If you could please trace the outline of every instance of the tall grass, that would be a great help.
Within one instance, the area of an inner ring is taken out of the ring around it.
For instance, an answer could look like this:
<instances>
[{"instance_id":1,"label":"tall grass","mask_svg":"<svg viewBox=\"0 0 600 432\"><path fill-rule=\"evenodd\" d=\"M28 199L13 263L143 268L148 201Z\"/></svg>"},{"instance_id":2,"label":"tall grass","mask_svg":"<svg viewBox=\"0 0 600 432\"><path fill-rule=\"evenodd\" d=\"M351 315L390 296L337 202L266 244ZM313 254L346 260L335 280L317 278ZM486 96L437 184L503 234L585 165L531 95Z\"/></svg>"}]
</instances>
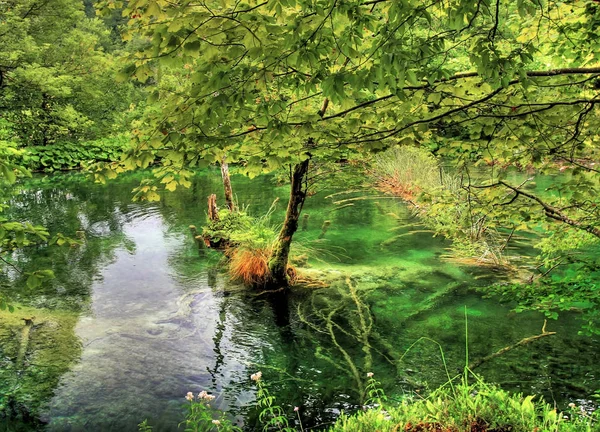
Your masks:
<instances>
[{"instance_id":1,"label":"tall grass","mask_svg":"<svg viewBox=\"0 0 600 432\"><path fill-rule=\"evenodd\" d=\"M371 173L380 190L398 196L411 205L414 212L426 226L437 234L445 236L453 241L453 257L479 264L508 265L504 252L508 237L497 230L495 221L490 218L489 213L483 210L476 199L463 185L461 176L448 172L442 168L438 160L427 151L421 148L397 146L375 156Z\"/></svg>"},{"instance_id":2,"label":"tall grass","mask_svg":"<svg viewBox=\"0 0 600 432\"><path fill-rule=\"evenodd\" d=\"M437 161L431 154L419 148L397 146L375 156L373 175L377 180L381 189L401 197L406 200L414 200L418 194L424 191L429 191L442 186L441 170Z\"/></svg>"}]
</instances>

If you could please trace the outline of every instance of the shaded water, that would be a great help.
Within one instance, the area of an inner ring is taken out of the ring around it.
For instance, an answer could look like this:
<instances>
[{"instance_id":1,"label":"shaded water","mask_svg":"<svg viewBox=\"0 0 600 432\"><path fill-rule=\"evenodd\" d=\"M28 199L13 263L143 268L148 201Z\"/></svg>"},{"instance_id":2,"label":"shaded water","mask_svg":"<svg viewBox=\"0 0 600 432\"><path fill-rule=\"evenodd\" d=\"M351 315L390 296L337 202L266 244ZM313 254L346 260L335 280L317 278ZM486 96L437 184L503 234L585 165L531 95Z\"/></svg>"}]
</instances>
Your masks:
<instances>
[{"instance_id":1,"label":"shaded water","mask_svg":"<svg viewBox=\"0 0 600 432\"><path fill-rule=\"evenodd\" d=\"M0 312L0 345L2 410L26 421L6 421L9 429L130 431L145 418L159 431L175 430L183 417L183 397L187 391L208 390L218 396L213 406L230 409L237 421L250 431L256 424L251 373L261 370L268 387L288 411L300 405L305 426L331 422L340 411L358 408L366 372L372 371L383 381L387 394L396 398L442 384L447 379L438 346L426 341L416 345L397 363L412 343L424 335L442 344L449 373L453 376L465 363L465 306L468 323L470 359L479 358L541 331L543 316L535 313L516 314L493 299L484 299L472 288L484 286L499 276L487 270L457 266L439 259L448 245L415 225L406 208L390 198L353 201L345 208L323 193L309 199L303 212L309 215L307 229L298 231L296 254L309 256L307 274L329 281L331 288L294 290L285 302L276 303L232 283L219 271L220 254L210 251L200 255L192 241L187 225L204 223L206 196L221 191L218 172L200 172L190 189L167 194L160 203L131 203L131 189L141 180L139 175L125 176L107 185L91 184L78 174L34 178L14 191L12 217L46 225L52 232L85 232L85 244L74 248L29 248L14 258L21 269L53 268L58 278L35 290L26 289L23 277L13 272L0 282L2 293L21 307L13 314ZM541 394L563 406L572 400L587 398L600 387L598 339L576 335L580 326L576 314L548 323L548 329L559 332L482 365L476 372L510 390ZM288 191L266 176L251 180L235 176L232 181L240 202L250 204L249 213L264 214L276 197L281 197L272 222L281 221ZM19 364L23 319L34 317L23 361ZM324 238L318 239L325 219L332 222ZM394 242L385 242L393 236L405 233Z\"/></svg>"}]
</instances>

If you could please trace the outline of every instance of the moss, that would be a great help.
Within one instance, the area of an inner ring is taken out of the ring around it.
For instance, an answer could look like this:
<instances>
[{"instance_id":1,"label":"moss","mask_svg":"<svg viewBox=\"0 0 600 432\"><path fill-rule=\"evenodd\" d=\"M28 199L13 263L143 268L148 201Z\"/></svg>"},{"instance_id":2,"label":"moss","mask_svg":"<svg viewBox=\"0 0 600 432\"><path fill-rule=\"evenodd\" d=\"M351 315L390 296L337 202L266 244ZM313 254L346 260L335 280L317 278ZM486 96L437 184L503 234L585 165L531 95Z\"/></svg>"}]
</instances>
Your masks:
<instances>
[{"instance_id":1,"label":"moss","mask_svg":"<svg viewBox=\"0 0 600 432\"><path fill-rule=\"evenodd\" d=\"M62 374L66 372L81 353L81 346L74 330L78 317L71 313L18 306L14 313L4 311L0 312L0 356L1 360L0 377L0 412L7 417L19 418L27 422L35 422L44 403L49 400ZM27 325L25 320L33 320L28 332L23 331Z\"/></svg>"}]
</instances>

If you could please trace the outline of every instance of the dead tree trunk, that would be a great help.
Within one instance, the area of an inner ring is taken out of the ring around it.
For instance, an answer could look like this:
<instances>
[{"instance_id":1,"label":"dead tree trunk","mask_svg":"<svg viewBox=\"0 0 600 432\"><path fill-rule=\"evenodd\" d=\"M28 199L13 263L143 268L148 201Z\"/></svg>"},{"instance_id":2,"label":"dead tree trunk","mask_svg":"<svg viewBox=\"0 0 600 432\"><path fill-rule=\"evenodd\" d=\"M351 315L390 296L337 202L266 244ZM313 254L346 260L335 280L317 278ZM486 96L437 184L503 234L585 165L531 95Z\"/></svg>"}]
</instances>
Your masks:
<instances>
[{"instance_id":1,"label":"dead tree trunk","mask_svg":"<svg viewBox=\"0 0 600 432\"><path fill-rule=\"evenodd\" d=\"M270 281L269 285L274 288L287 287L289 282L287 274L287 269L290 249L293 235L297 231L301 209L306 198L306 180L308 173L309 163L308 159L296 165L295 165L291 180L291 188L290 195L284 223L278 237L269 261Z\"/></svg>"},{"instance_id":2,"label":"dead tree trunk","mask_svg":"<svg viewBox=\"0 0 600 432\"><path fill-rule=\"evenodd\" d=\"M211 194L208 198L208 217L210 221L218 221L219 219L217 203L216 195L215 194Z\"/></svg>"},{"instance_id":3,"label":"dead tree trunk","mask_svg":"<svg viewBox=\"0 0 600 432\"><path fill-rule=\"evenodd\" d=\"M228 207L230 211L234 211L234 205L233 196L230 178L228 167L228 163L226 161L226 156L223 156L221 163L221 171L223 183L226 202Z\"/></svg>"}]
</instances>

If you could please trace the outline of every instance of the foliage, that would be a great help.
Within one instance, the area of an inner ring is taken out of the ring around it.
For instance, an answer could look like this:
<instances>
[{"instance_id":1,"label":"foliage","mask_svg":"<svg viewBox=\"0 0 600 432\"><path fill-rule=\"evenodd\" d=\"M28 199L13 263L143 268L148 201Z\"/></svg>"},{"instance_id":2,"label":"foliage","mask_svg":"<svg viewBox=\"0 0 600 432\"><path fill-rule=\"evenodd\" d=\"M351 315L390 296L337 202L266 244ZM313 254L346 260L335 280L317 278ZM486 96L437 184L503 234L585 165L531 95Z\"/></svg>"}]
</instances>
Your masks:
<instances>
[{"instance_id":1,"label":"foliage","mask_svg":"<svg viewBox=\"0 0 600 432\"><path fill-rule=\"evenodd\" d=\"M145 419L145 420L138 424L138 431L141 432L152 432L153 429L151 425L149 425L147 419Z\"/></svg>"},{"instance_id":2,"label":"foliage","mask_svg":"<svg viewBox=\"0 0 600 432\"><path fill-rule=\"evenodd\" d=\"M128 137L124 135L121 136L105 138L93 141L84 141L76 143L70 142L65 142L44 146L35 146L27 147L20 155L21 164L33 171L48 171L77 169L85 165L101 161L113 162L120 159L128 143Z\"/></svg>"},{"instance_id":3,"label":"foliage","mask_svg":"<svg viewBox=\"0 0 600 432\"><path fill-rule=\"evenodd\" d=\"M479 146L487 143L488 149L499 149L485 156L515 162L531 156L531 152L519 153L511 127L499 127L506 121L526 130L526 144L536 146L528 117L547 114L553 125L564 131L563 119L589 104L593 93L590 81L568 87L578 73L589 76L598 70L582 66L592 63L599 44L589 33L580 33L598 20L597 6L593 2L576 7L554 0L546 6L525 2L492 5L486 0L480 2L462 1L421 3L401 2L362 3L327 1L317 4L307 0L240 3L214 0L197 7L193 3L144 0L126 3L110 0L102 3L107 14L113 8L121 8L130 19L123 39L144 38L148 44L141 44L123 74L146 84L154 76L152 98L161 109L149 112L143 126L135 131L140 145L123 168L130 169L139 161L160 155L174 166L202 166L219 161L226 151L232 161L243 160L250 175L304 160L308 154L317 159L335 160L348 159L353 152L374 151L397 142L409 143L426 141L434 134L453 139L439 151L449 155L481 154ZM526 102L533 98L548 109L528 113ZM575 52L565 47L579 39L585 48ZM529 72L542 65L550 69L559 64L565 69ZM562 33L552 26L553 19L562 21ZM581 95L581 102L564 102ZM541 19L549 9L551 19Z\"/></svg>"},{"instance_id":4,"label":"foliage","mask_svg":"<svg viewBox=\"0 0 600 432\"><path fill-rule=\"evenodd\" d=\"M597 414L591 416L574 411L568 417L543 401L536 401L533 396L513 395L478 379L473 385L463 381L459 385L455 385L453 391L447 386L436 389L425 399L406 399L397 407L386 406L385 411L377 410L368 410L351 416L343 415L329 431L342 431L346 432L371 430L386 431L442 431L455 432L477 430L508 430L516 432L547 431L575 431L580 432L596 430L597 423L600 419Z\"/></svg>"},{"instance_id":5,"label":"foliage","mask_svg":"<svg viewBox=\"0 0 600 432\"><path fill-rule=\"evenodd\" d=\"M600 334L600 286L598 282L598 273L587 271L583 269L580 274L575 276L567 275L541 279L528 283L495 284L485 290L487 295L497 295L505 301L518 303L515 309L518 313L524 310L538 310L542 312L549 318L558 319L558 311L581 311L583 323L582 328L586 334Z\"/></svg>"},{"instance_id":6,"label":"foliage","mask_svg":"<svg viewBox=\"0 0 600 432\"><path fill-rule=\"evenodd\" d=\"M106 52L113 48L108 31L100 20L88 18L84 15L83 2L76 0L58 0L50 2L39 2L35 0L9 0L0 3L0 21L3 31L0 35L0 107L8 121L13 139L21 146L51 144L66 140L93 139L113 132L124 125L121 121L127 117L122 115L134 98L133 86L129 84L116 85L115 76L118 65L114 53Z\"/></svg>"},{"instance_id":7,"label":"foliage","mask_svg":"<svg viewBox=\"0 0 600 432\"><path fill-rule=\"evenodd\" d=\"M43 226L33 224L29 222L13 221L1 215L7 206L0 202L0 261L11 271L22 272L12 264L5 257L16 250L20 248L26 247L49 241L49 233ZM0 184L13 184L16 180L17 174L24 175L30 175L28 171L22 167L14 164L10 161L10 157L15 155L14 149L9 146L4 147L0 145L0 156L9 155L6 159L0 159ZM43 281L54 277L53 272L49 270L39 270L26 273L28 287L34 288L40 285ZM8 309L12 312L13 306L7 303L5 298L0 298L0 310ZM57 237L50 239L51 242L58 242L59 238ZM66 238L61 237L59 241L64 242Z\"/></svg>"},{"instance_id":8,"label":"foliage","mask_svg":"<svg viewBox=\"0 0 600 432\"><path fill-rule=\"evenodd\" d=\"M205 391L201 391L196 397L191 391L187 393L186 398L189 402L187 405L188 412L184 423L186 432L198 432L221 431L227 432L242 431L239 427L233 425L223 412L212 409L209 404L215 397L209 394Z\"/></svg>"}]
</instances>

